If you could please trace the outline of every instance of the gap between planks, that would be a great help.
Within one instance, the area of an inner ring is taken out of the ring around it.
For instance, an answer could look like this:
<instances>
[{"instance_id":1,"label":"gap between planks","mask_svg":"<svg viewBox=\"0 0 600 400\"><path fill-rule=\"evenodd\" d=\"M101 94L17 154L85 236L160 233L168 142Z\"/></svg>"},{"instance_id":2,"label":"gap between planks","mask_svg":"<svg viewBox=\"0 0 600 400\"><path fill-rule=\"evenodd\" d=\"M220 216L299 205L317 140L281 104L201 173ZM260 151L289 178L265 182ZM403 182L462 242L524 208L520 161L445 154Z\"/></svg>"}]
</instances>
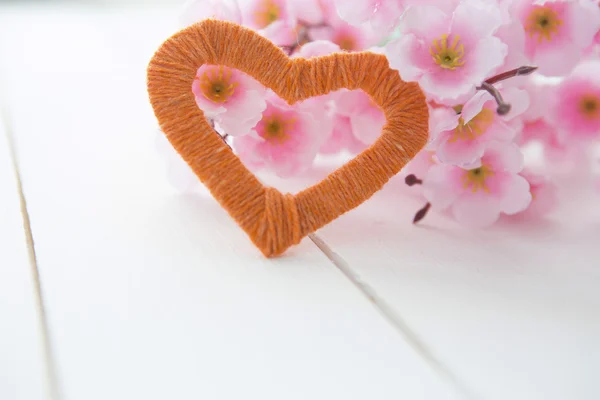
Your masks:
<instances>
[{"instance_id":1,"label":"gap between planks","mask_svg":"<svg viewBox=\"0 0 600 400\"><path fill-rule=\"evenodd\" d=\"M363 294L392 326L395 330L413 349L439 376L457 390L465 399L474 400L479 398L444 364L435 355L409 326L399 313L392 307L370 286L362 280L358 274L353 271L349 264L322 239L315 232L307 235L312 241L344 276Z\"/></svg>"},{"instance_id":2,"label":"gap between planks","mask_svg":"<svg viewBox=\"0 0 600 400\"><path fill-rule=\"evenodd\" d=\"M0 122L3 126L8 146L8 151L15 176L22 220L23 229L25 236L31 275L33 282L35 299L34 300L37 309L38 319L41 329L41 338L42 344L43 360L47 390L49 400L60 400L60 386L58 381L55 356L51 344L50 334L43 296L32 231L18 163L16 149L11 125L9 123L9 114L6 107L0 103Z\"/></svg>"}]
</instances>

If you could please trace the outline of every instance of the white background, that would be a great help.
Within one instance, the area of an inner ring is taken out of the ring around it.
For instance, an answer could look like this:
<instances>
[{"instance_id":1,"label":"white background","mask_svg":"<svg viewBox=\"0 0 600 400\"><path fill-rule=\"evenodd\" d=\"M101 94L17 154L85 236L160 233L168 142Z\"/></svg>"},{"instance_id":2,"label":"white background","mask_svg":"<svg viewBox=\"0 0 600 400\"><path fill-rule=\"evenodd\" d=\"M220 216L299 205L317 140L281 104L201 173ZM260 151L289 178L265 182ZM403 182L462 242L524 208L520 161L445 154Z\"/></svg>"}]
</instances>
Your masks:
<instances>
[{"instance_id":1,"label":"white background","mask_svg":"<svg viewBox=\"0 0 600 400\"><path fill-rule=\"evenodd\" d=\"M231 219L202 188L187 194L178 193L165 181L165 166L155 147L157 125L145 92L145 67L157 46L176 30L176 6L95 6L72 3L60 6L16 4L0 6L0 101L3 109L0 142L0 399L341 399L600 399L600 209L597 196L581 189L583 177L574 177L562 195L561 209L544 222L524 224L504 221L489 231L467 232L445 217L431 214L419 228L409 222L422 202L406 195L402 179L395 179L371 200L316 233L325 246L321 249L308 239L279 259L265 260ZM318 174L287 185L308 185ZM35 247L27 243L27 229L31 230Z\"/></svg>"}]
</instances>

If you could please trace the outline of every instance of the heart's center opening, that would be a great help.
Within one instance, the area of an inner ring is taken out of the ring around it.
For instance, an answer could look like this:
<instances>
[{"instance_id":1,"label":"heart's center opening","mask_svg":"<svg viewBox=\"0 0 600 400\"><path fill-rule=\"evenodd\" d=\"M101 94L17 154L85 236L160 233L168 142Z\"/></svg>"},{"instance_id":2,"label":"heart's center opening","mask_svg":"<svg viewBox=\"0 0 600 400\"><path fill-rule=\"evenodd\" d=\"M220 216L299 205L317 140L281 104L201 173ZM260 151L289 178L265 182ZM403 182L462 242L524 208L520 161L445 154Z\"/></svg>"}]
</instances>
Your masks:
<instances>
[{"instance_id":1,"label":"heart's center opening","mask_svg":"<svg viewBox=\"0 0 600 400\"><path fill-rule=\"evenodd\" d=\"M249 75L235 69L219 66L203 66L197 74L194 92L197 104L214 128L250 171L254 173L263 183L284 192L296 193L318 183L336 169L342 166L371 145L378 139L386 122L385 116L374 99L361 90L341 90L290 104ZM477 131L478 127L474 125L463 128Z\"/></svg>"}]
</instances>

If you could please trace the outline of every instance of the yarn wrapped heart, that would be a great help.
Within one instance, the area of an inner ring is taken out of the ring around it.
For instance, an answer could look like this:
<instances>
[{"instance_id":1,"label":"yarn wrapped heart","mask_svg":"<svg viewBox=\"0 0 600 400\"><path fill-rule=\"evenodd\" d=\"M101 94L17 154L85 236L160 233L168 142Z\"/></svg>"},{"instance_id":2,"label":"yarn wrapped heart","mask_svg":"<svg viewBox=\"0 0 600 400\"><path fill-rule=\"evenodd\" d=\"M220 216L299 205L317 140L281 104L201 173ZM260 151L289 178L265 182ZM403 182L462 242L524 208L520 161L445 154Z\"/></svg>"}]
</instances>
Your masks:
<instances>
[{"instance_id":1,"label":"yarn wrapped heart","mask_svg":"<svg viewBox=\"0 0 600 400\"><path fill-rule=\"evenodd\" d=\"M172 145L221 205L248 235L266 257L280 255L305 237L362 203L378 191L414 157L426 143L428 134L428 110L424 95L417 84L402 81L397 71L391 70L385 56L368 52L354 53L339 53L310 59L290 58L278 47L257 33L233 23L206 19L177 33L161 45L148 66L148 90L151 103L161 128ZM222 65L240 70L250 75L290 104L341 89L364 90L383 111L387 121L378 140L370 147L317 184L294 195L281 193L277 190L263 185L246 167L214 130L196 104L191 88L198 68L204 64Z\"/></svg>"}]
</instances>

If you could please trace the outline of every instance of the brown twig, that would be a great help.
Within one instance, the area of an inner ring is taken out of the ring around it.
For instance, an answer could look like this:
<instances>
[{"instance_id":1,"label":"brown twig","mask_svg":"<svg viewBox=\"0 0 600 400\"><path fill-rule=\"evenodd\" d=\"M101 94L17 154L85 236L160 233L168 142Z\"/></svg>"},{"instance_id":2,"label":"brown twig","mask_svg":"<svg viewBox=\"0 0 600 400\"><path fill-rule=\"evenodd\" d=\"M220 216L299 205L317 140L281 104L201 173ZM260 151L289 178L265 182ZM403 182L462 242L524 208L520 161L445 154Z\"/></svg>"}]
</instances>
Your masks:
<instances>
[{"instance_id":1,"label":"brown twig","mask_svg":"<svg viewBox=\"0 0 600 400\"><path fill-rule=\"evenodd\" d=\"M417 184L419 184L419 185L423 183L423 181L415 176L414 174L409 174L411 175L407 175L405 179L405 183L409 186L413 186Z\"/></svg>"},{"instance_id":2,"label":"brown twig","mask_svg":"<svg viewBox=\"0 0 600 400\"><path fill-rule=\"evenodd\" d=\"M521 66L521 67L496 75L484 81L481 85L477 87L477 90L484 90L491 94L497 103L498 104L497 111L498 115L505 115L509 113L511 109L511 105L505 102L497 88L492 85L494 84L510 78L518 76L524 76L532 73L539 67L529 66Z\"/></svg>"},{"instance_id":3,"label":"brown twig","mask_svg":"<svg viewBox=\"0 0 600 400\"><path fill-rule=\"evenodd\" d=\"M487 82L483 82L481 86L477 87L478 90L484 90L491 94L493 98L494 98L498 105L497 110L498 115L505 115L509 113L511 109L511 105L505 102L502 96L498 90L491 84Z\"/></svg>"},{"instance_id":4,"label":"brown twig","mask_svg":"<svg viewBox=\"0 0 600 400\"><path fill-rule=\"evenodd\" d=\"M415 224L419 222L423 219L425 218L431 207L431 203L428 202L425 206L416 213L413 219L413 224Z\"/></svg>"},{"instance_id":5,"label":"brown twig","mask_svg":"<svg viewBox=\"0 0 600 400\"><path fill-rule=\"evenodd\" d=\"M487 79L484 83L493 84L514 77L519 76L523 76L528 75L532 73L538 69L538 67L532 66L521 66L521 67L499 74Z\"/></svg>"}]
</instances>

